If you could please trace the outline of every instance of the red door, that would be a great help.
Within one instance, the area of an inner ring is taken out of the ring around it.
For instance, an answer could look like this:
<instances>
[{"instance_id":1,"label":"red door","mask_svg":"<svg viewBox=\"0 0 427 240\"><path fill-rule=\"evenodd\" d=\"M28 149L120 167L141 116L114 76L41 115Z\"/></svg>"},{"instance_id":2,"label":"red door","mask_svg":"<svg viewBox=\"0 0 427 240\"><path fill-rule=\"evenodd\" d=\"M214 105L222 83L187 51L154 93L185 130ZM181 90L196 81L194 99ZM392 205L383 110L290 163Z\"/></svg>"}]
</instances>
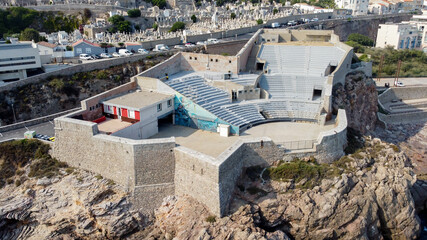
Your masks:
<instances>
[{"instance_id":1,"label":"red door","mask_svg":"<svg viewBox=\"0 0 427 240\"><path fill-rule=\"evenodd\" d=\"M122 109L122 116L124 117L128 117L128 113L127 109L123 108Z\"/></svg>"},{"instance_id":2,"label":"red door","mask_svg":"<svg viewBox=\"0 0 427 240\"><path fill-rule=\"evenodd\" d=\"M113 110L114 115L117 115L117 109L114 105Z\"/></svg>"}]
</instances>

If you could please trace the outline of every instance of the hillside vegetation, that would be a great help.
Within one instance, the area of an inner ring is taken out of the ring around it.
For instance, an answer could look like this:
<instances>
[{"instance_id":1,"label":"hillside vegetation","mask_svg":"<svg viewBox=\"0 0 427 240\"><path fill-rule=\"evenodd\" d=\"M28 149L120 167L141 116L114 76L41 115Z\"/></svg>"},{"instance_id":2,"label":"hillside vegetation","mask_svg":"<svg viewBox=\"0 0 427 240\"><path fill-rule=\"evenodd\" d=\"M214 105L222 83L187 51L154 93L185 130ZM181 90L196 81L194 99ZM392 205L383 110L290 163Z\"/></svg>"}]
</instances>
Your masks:
<instances>
[{"instance_id":1,"label":"hillside vegetation","mask_svg":"<svg viewBox=\"0 0 427 240\"><path fill-rule=\"evenodd\" d=\"M383 49L381 48L376 48L372 47L374 43L373 40L366 36L359 34L350 34L346 43L354 48L354 53L363 53L359 58L362 61L373 61L373 73L374 77L378 76L381 56L384 56L384 60L381 73L381 77L394 77L396 74L399 60L403 61L402 62L399 75L401 77L423 77L427 76L427 56L423 51L410 49L399 50L393 49L393 47L389 46Z\"/></svg>"},{"instance_id":2,"label":"hillside vegetation","mask_svg":"<svg viewBox=\"0 0 427 240\"><path fill-rule=\"evenodd\" d=\"M0 8L0 38L7 36L14 36L18 37L18 35L27 28L32 28L40 32L46 32L48 33L60 31L65 31L69 33L73 31L78 28L81 23L85 20L85 17L80 15L77 16L73 15L65 15L61 12L39 12L35 10L30 9L21 7L12 7L4 10Z\"/></svg>"}]
</instances>

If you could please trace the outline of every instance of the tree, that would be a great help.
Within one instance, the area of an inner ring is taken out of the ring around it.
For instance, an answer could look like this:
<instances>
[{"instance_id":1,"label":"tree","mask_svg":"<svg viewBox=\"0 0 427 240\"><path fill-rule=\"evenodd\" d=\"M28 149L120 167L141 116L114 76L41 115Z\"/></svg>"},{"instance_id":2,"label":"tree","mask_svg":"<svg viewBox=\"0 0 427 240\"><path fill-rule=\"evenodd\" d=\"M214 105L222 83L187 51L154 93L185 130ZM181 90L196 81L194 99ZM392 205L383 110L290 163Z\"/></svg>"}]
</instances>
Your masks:
<instances>
[{"instance_id":1,"label":"tree","mask_svg":"<svg viewBox=\"0 0 427 240\"><path fill-rule=\"evenodd\" d=\"M121 32L125 32L128 33L132 31L131 24L129 21L122 21L117 24L117 30Z\"/></svg>"},{"instance_id":2,"label":"tree","mask_svg":"<svg viewBox=\"0 0 427 240\"><path fill-rule=\"evenodd\" d=\"M87 8L85 8L83 12L83 15L85 19L90 19L92 15L92 12Z\"/></svg>"},{"instance_id":3,"label":"tree","mask_svg":"<svg viewBox=\"0 0 427 240\"><path fill-rule=\"evenodd\" d=\"M152 29L153 27L154 31L157 31L158 27L158 24L157 23L153 23Z\"/></svg>"},{"instance_id":4,"label":"tree","mask_svg":"<svg viewBox=\"0 0 427 240\"><path fill-rule=\"evenodd\" d=\"M119 23L120 22L125 21L124 17L119 15L115 15L109 18L108 19L109 22L115 25Z\"/></svg>"},{"instance_id":5,"label":"tree","mask_svg":"<svg viewBox=\"0 0 427 240\"><path fill-rule=\"evenodd\" d=\"M259 19L256 21L258 25L259 25L263 24L263 20L261 19Z\"/></svg>"},{"instance_id":6,"label":"tree","mask_svg":"<svg viewBox=\"0 0 427 240\"><path fill-rule=\"evenodd\" d=\"M170 32L176 32L176 31L185 29L185 23L183 22L177 21L179 22L175 22L169 31Z\"/></svg>"},{"instance_id":7,"label":"tree","mask_svg":"<svg viewBox=\"0 0 427 240\"><path fill-rule=\"evenodd\" d=\"M231 13L230 17L232 18L230 19L235 19L236 18L236 14L235 13Z\"/></svg>"},{"instance_id":8,"label":"tree","mask_svg":"<svg viewBox=\"0 0 427 240\"><path fill-rule=\"evenodd\" d=\"M122 46L123 48L124 44L123 42L119 42L118 44L121 48Z\"/></svg>"},{"instance_id":9,"label":"tree","mask_svg":"<svg viewBox=\"0 0 427 240\"><path fill-rule=\"evenodd\" d=\"M198 22L197 21L197 17L193 14L191 17L191 19L193 22L194 23Z\"/></svg>"},{"instance_id":10,"label":"tree","mask_svg":"<svg viewBox=\"0 0 427 240\"><path fill-rule=\"evenodd\" d=\"M25 30L21 32L20 37L19 39L23 41L30 41L34 40L35 42L39 42L40 38L39 32L34 29L30 28L26 28Z\"/></svg>"},{"instance_id":11,"label":"tree","mask_svg":"<svg viewBox=\"0 0 427 240\"><path fill-rule=\"evenodd\" d=\"M127 12L129 17L134 18L140 17L141 15L141 11L138 9L132 9Z\"/></svg>"},{"instance_id":12,"label":"tree","mask_svg":"<svg viewBox=\"0 0 427 240\"><path fill-rule=\"evenodd\" d=\"M360 44L364 46L373 46L374 42L373 40L366 36L361 34L355 33L349 34L348 41L352 41Z\"/></svg>"},{"instance_id":13,"label":"tree","mask_svg":"<svg viewBox=\"0 0 427 240\"><path fill-rule=\"evenodd\" d=\"M274 8L273 11L273 15L277 14L278 13L278 9L276 8Z\"/></svg>"}]
</instances>

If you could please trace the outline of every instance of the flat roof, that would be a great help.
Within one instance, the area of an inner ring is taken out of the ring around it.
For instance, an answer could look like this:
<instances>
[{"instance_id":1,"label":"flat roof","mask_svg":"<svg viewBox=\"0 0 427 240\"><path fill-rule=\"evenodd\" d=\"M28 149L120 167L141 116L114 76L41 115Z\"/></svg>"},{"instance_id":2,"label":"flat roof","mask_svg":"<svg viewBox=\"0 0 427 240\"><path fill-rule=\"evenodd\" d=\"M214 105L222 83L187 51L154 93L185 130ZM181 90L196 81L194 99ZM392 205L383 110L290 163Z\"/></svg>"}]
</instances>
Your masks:
<instances>
[{"instance_id":1,"label":"flat roof","mask_svg":"<svg viewBox=\"0 0 427 240\"><path fill-rule=\"evenodd\" d=\"M173 96L160 93L147 91L141 90L143 91L137 91L118 96L116 96L107 100L102 101L103 104L111 105L121 107L128 108L141 109L148 106L155 104L163 100L169 99Z\"/></svg>"}]
</instances>

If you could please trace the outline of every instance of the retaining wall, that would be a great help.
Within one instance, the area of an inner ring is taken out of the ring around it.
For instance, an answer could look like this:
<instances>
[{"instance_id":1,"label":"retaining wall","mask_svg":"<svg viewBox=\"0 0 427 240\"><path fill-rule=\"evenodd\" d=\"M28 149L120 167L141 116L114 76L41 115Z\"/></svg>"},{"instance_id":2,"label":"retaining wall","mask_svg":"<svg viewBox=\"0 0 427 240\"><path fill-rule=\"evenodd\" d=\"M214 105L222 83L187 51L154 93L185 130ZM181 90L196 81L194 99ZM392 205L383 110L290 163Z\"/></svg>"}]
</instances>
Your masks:
<instances>
[{"instance_id":1,"label":"retaining wall","mask_svg":"<svg viewBox=\"0 0 427 240\"><path fill-rule=\"evenodd\" d=\"M105 60L99 60L77 65L68 67L68 68L41 74L35 76L29 77L25 79L14 82L12 82L0 87L0 92L4 91L8 91L15 88L28 84L35 83L53 76L68 76L76 73L85 72L104 69L114 66L138 61L144 59L148 56L153 56L157 54L153 54L155 53L146 55L137 54L127 57L114 58Z\"/></svg>"},{"instance_id":2,"label":"retaining wall","mask_svg":"<svg viewBox=\"0 0 427 240\"><path fill-rule=\"evenodd\" d=\"M57 117L71 113L81 109L82 108L76 108L72 109L64 111L34 119L26 121L20 122L13 124L8 125L0 127L0 133L1 133L17 129L34 125L52 120Z\"/></svg>"}]
</instances>

